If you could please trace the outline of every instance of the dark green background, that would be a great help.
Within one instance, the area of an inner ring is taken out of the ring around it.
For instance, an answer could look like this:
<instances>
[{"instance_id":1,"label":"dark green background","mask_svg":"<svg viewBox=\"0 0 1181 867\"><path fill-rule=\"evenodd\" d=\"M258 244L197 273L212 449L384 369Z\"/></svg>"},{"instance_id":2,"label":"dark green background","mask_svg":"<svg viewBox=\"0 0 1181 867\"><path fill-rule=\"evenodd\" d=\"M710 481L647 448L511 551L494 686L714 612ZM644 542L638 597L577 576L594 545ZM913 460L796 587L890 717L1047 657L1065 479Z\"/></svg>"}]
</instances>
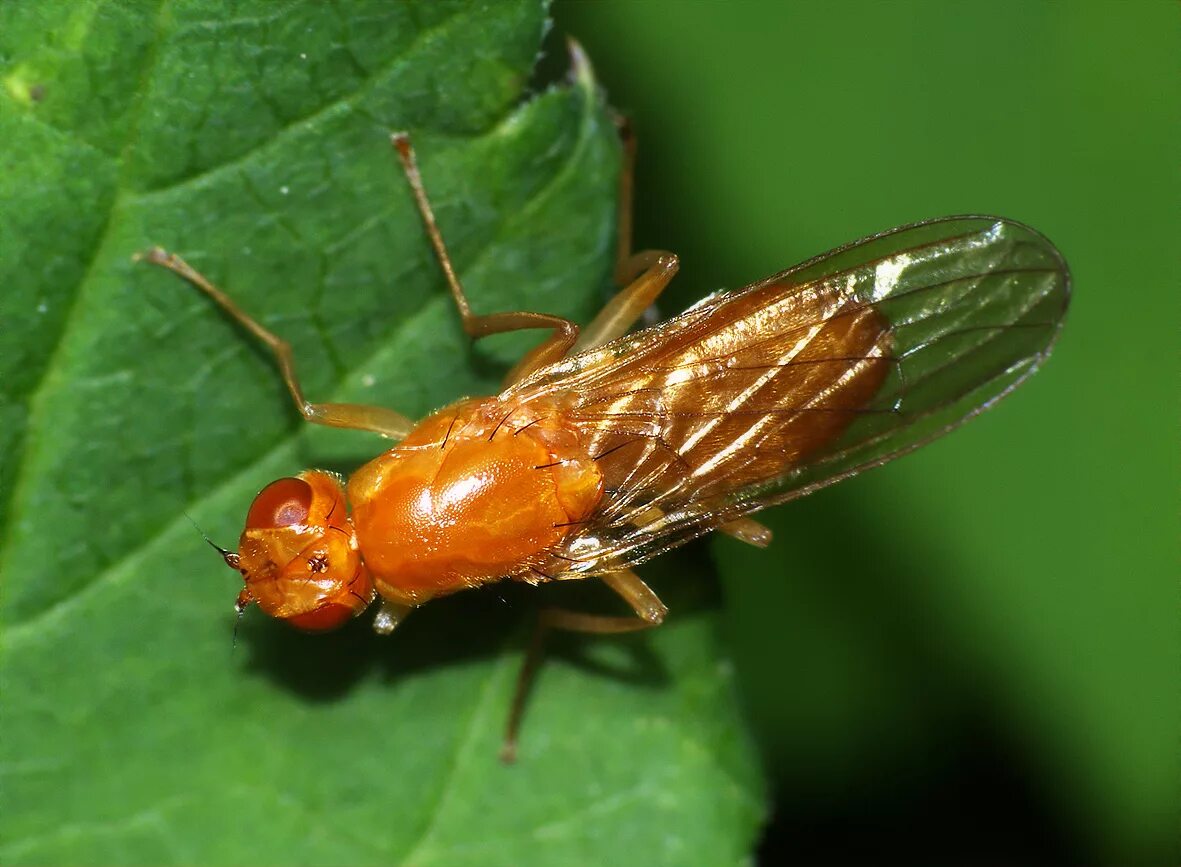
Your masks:
<instances>
[{"instance_id":1,"label":"dark green background","mask_svg":"<svg viewBox=\"0 0 1181 867\"><path fill-rule=\"evenodd\" d=\"M1175 3L639 3L558 4L557 29L583 40L614 103L632 116L640 137L638 243L675 249L683 259L669 311L718 286L737 286L855 237L916 219L961 212L997 213L1027 221L1058 243L1072 267L1076 293L1062 340L1047 367L998 409L922 453L766 515L778 537L767 553L714 542L723 574L728 626L750 715L776 776L776 814L766 852L905 857L951 863L978 847L1038 860L1164 863L1178 829L1178 622L1177 575L1179 242L1181 187L1178 183L1181 29Z\"/></svg>"}]
</instances>

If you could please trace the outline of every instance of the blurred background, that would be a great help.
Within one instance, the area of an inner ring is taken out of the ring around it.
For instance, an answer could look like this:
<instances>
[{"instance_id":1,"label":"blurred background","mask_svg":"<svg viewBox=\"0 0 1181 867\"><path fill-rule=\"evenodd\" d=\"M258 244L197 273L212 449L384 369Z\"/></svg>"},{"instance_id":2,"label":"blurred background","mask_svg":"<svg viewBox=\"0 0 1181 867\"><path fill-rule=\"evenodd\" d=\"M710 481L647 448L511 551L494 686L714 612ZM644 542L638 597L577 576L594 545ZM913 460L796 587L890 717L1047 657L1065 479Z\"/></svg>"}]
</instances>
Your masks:
<instances>
[{"instance_id":1,"label":"blurred background","mask_svg":"<svg viewBox=\"0 0 1181 867\"><path fill-rule=\"evenodd\" d=\"M572 34L584 43L613 104L632 117L639 137L637 245L672 249L683 269L662 304L669 314L716 288L740 286L844 242L894 225L952 213L998 213L1027 222L1051 237L1072 265L1076 293L1062 340L1047 366L999 408L916 455L765 515L777 541L764 553L721 539L711 546L721 577L728 631L748 714L773 777L773 813L759 854L764 863L1177 863L1178 801L1178 462L1177 338L1181 309L1179 144L1181 22L1172 3L649 3L558 3L547 64L565 64L560 38Z\"/></svg>"}]
</instances>

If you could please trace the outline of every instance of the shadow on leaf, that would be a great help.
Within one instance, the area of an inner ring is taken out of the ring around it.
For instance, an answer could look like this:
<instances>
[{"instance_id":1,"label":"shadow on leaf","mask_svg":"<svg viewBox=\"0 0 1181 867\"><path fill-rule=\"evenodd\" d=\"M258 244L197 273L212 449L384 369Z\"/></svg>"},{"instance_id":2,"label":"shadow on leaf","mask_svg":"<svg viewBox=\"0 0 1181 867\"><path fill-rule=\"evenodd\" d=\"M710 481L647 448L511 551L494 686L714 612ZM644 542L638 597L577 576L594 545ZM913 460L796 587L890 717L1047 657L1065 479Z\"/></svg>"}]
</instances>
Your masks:
<instances>
[{"instance_id":1,"label":"shadow on leaf","mask_svg":"<svg viewBox=\"0 0 1181 867\"><path fill-rule=\"evenodd\" d=\"M304 633L250 611L238 631L238 642L249 658L244 666L312 702L332 702L347 696L363 678L376 670L388 681L427 675L449 667L489 659L509 650L523 656L541 606L554 605L581 611L618 613L615 600L599 582L592 580L549 584L539 588L508 582L436 600L413 613L391 636L380 636L371 631L371 614L363 615L329 636ZM585 675L608 678L647 689L666 689L671 681L668 667L648 633L608 636L556 633L547 638L545 659L561 662ZM670 607L672 618L686 618L716 607L718 596L716 585L691 563L692 554L669 557L645 569L645 576L657 584Z\"/></svg>"}]
</instances>

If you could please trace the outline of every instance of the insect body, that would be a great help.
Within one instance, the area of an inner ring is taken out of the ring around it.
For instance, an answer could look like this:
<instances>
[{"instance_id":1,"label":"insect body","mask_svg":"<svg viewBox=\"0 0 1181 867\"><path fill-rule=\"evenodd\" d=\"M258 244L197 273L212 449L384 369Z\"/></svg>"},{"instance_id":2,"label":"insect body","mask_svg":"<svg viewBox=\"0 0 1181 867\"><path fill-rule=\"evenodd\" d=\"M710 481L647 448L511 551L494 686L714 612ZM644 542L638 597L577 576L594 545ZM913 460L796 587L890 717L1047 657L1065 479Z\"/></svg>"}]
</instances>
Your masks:
<instances>
[{"instance_id":1,"label":"insect body","mask_svg":"<svg viewBox=\"0 0 1181 867\"><path fill-rule=\"evenodd\" d=\"M986 408L1028 376L1046 355L1060 327L1069 296L1069 275L1059 253L1041 235L1018 223L994 217L954 217L904 227L848 245L739 291L711 296L668 323L626 334L676 272L677 257L658 251L629 254L631 140L626 137L616 280L624 287L585 330L559 317L533 313L473 314L451 266L405 134L393 139L467 333L474 338L527 327L553 331L509 373L507 388L498 396L460 400L415 425L393 410L365 405L309 403L302 395L288 344L261 326L185 262L157 248L145 255L195 284L274 352L299 412L311 422L379 432L400 442L344 480L328 472L309 471L264 487L250 508L237 551L222 554L245 578L238 611L251 603L304 630L336 628L381 596L375 629L388 633L410 611L435 597L505 579L533 582L597 576L629 604L635 616L608 617L554 609L542 613L546 626L586 632L623 632L661 623L666 608L631 567L714 528L755 544L766 545L770 533L747 517L753 510L809 492L911 450ZM527 676L523 675L507 743L511 747Z\"/></svg>"},{"instance_id":2,"label":"insect body","mask_svg":"<svg viewBox=\"0 0 1181 867\"><path fill-rule=\"evenodd\" d=\"M515 576L536 580L563 571L554 556L568 535L590 518L603 496L603 476L588 449L588 439L567 421L557 401L543 401L536 405L498 398L465 401L428 417L396 448L368 463L350 478L348 488L358 540L384 599L413 607L437 595Z\"/></svg>"}]
</instances>

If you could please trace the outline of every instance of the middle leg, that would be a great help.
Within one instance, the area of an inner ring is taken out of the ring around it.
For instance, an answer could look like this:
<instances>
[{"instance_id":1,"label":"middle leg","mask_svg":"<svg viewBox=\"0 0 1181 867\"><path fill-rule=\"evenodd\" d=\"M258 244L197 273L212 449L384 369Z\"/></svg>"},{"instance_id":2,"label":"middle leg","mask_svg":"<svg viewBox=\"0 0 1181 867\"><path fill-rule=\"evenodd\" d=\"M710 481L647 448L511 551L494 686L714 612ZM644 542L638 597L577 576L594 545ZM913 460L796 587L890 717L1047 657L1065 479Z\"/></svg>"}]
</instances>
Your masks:
<instances>
[{"instance_id":1,"label":"middle leg","mask_svg":"<svg viewBox=\"0 0 1181 867\"><path fill-rule=\"evenodd\" d=\"M583 331L573 351L595 348L625 334L654 302L675 275L679 266L678 257L669 251L649 250L633 253L634 178L637 141L628 119L623 116L616 116L623 152L618 191L616 253L614 279L620 290Z\"/></svg>"},{"instance_id":2,"label":"middle leg","mask_svg":"<svg viewBox=\"0 0 1181 867\"><path fill-rule=\"evenodd\" d=\"M538 369L564 357L577 340L579 329L575 323L558 316L529 312L509 312L481 315L474 314L452 264L438 227L424 187L414 151L407 133L397 131L390 138L397 152L427 234L443 272L466 333L474 340L494 334L529 329L552 329L551 336L527 353L510 371L506 378L507 385Z\"/></svg>"},{"instance_id":3,"label":"middle leg","mask_svg":"<svg viewBox=\"0 0 1181 867\"><path fill-rule=\"evenodd\" d=\"M650 250L632 254L631 246L634 176L636 145L630 126L624 118L617 120L623 147L623 162L619 180L615 280L622 290L608 302L579 338L579 327L574 323L559 316L528 312L508 312L480 316L474 313L451 262L425 191L415 154L407 132L393 133L391 140L397 152L427 234L443 272L466 333L474 339L498 333L537 328L551 328L552 335L529 352L510 371L505 380L510 385L540 368L563 358L570 352L593 348L622 335L643 315L675 275L679 264L676 255L666 251Z\"/></svg>"}]
</instances>

